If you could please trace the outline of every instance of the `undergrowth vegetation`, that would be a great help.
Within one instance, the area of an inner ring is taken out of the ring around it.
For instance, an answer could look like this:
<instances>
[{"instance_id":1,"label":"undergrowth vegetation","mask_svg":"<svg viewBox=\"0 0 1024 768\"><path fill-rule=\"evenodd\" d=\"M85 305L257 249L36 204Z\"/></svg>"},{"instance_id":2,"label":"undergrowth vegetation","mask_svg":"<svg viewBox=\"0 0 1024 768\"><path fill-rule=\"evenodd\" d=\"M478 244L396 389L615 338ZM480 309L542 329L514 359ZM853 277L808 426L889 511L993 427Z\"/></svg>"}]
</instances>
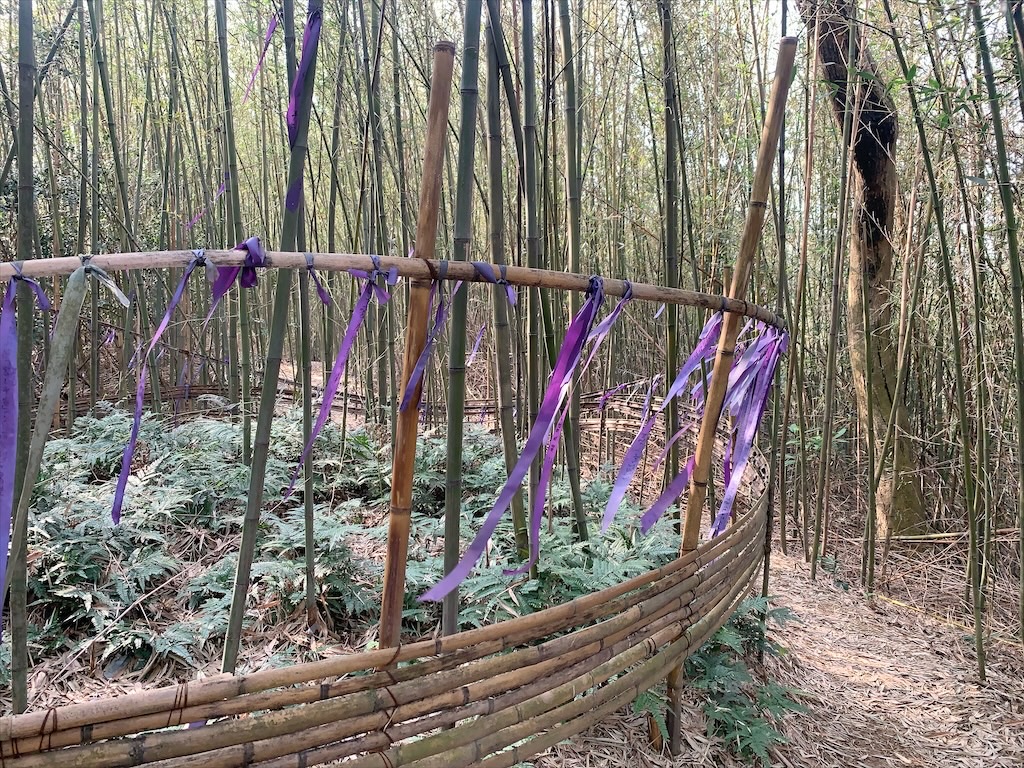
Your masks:
<instances>
[{"instance_id":1,"label":"undergrowth vegetation","mask_svg":"<svg viewBox=\"0 0 1024 768\"><path fill-rule=\"evenodd\" d=\"M179 422L153 415L145 418L121 524L111 523L110 507L117 466L131 425L128 413L117 411L78 419L71 437L49 441L30 516L30 638L33 665L85 654L104 677L188 677L217 663L226 630L249 473L242 463L240 427L205 416ZM390 479L389 451L362 428L350 429L344 439L337 425L327 424L314 452L317 603L330 635L318 649L303 641L304 553L302 493L281 499L302 444L300 412L291 411L275 421L265 487L266 497L245 622L249 632L277 633L275 651L257 663L282 664L315 658L328 647L375 648ZM611 531L581 546L567 521L572 502L566 478L555 479L537 578L504 576L501 567L513 562L514 539L508 518L497 529L485 562L463 585L460 618L465 629L527 614L621 582L672 560L678 546L670 525L657 526L645 537L638 532L640 510L627 501ZM702 695L709 733L740 757L767 759L767 747L783 739L774 726L778 718L797 707L787 688L755 682L743 660L746 655L780 650L764 634L761 615L781 622L788 614L752 598L685 665L691 687ZM442 436L427 434L420 440L415 475L413 523L403 628L409 638L433 635L440 619L439 604L419 602L416 597L442 577L445 444ZM507 475L497 436L472 429L465 436L463 536L474 533ZM596 522L612 488L600 475L585 486L583 499ZM647 692L634 702L664 729L664 705L657 692ZM0 685L8 684L10 647L6 637L0 648Z\"/></svg>"},{"instance_id":2,"label":"undergrowth vegetation","mask_svg":"<svg viewBox=\"0 0 1024 768\"><path fill-rule=\"evenodd\" d=\"M144 420L122 521L115 527L110 520L111 496L131 417L115 409L102 416L78 418L72 436L49 442L30 517L30 639L33 665L70 654L85 654L109 678L128 671L140 677L176 674L184 677L217 661L226 628L249 472L241 460L241 428L226 421L202 417L175 422L170 417L148 416ZM314 456L316 569L319 609L330 631L329 644L373 648L377 620L390 479L390 454L364 429L350 429L343 442L339 426L329 424L320 436ZM618 524L584 550L563 520L572 502L564 477L552 487L550 518L536 579L509 579L499 568L512 562L514 547L510 522L497 530L486 563L463 585L462 627L474 627L529 613L623 581L670 560L678 551L666 525L643 537L637 529L640 509L624 504ZM275 420L265 488L268 505L263 514L245 622L250 631L273 632L275 627L296 628L304 614L304 541L301 491L285 502L281 498L302 445L300 413L294 410ZM411 553L408 568L404 632L412 638L434 633L440 616L438 604L417 602L417 596L443 576L442 556L445 447L443 436L423 436L417 456ZM497 436L471 429L465 439L463 534L472 535L506 475ZM611 489L600 477L585 487L587 508L597 520ZM273 657L261 663L284 663L311 658L287 634ZM0 663L0 684L6 684L10 665ZM10 654L6 636L0 654Z\"/></svg>"}]
</instances>

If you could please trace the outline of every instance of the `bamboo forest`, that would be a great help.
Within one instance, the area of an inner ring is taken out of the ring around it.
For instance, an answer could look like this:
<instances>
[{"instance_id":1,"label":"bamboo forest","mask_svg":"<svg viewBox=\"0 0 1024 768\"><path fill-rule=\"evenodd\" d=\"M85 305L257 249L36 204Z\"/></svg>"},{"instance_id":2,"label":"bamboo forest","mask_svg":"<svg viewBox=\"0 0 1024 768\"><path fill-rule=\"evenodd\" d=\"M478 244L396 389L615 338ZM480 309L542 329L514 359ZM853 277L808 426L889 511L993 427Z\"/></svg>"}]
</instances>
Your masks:
<instances>
[{"instance_id":1,"label":"bamboo forest","mask_svg":"<svg viewBox=\"0 0 1024 768\"><path fill-rule=\"evenodd\" d=\"M708 766L1018 768L1024 764L1024 304L1018 218L1024 213L1024 2L1017 0L430 0L13 0L0 9L0 763L5 768L221 767L543 768Z\"/></svg>"}]
</instances>

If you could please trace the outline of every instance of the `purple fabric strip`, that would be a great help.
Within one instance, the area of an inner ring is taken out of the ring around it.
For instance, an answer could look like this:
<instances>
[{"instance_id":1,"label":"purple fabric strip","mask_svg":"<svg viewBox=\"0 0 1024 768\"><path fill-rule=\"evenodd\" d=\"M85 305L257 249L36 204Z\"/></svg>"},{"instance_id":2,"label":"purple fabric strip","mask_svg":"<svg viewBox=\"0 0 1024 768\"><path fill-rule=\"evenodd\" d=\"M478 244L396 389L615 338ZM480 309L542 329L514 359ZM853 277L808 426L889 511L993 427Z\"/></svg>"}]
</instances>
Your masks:
<instances>
[{"instance_id":1,"label":"purple fabric strip","mask_svg":"<svg viewBox=\"0 0 1024 768\"><path fill-rule=\"evenodd\" d=\"M298 129L298 101L308 75L313 55L318 43L322 26L322 11L318 8L313 10L308 14L303 37L301 57L295 79L292 85L286 113L286 123L289 142L289 146L293 148L297 139ZM301 193L301 179L298 186ZM290 188L289 195L293 193Z\"/></svg>"},{"instance_id":2,"label":"purple fabric strip","mask_svg":"<svg viewBox=\"0 0 1024 768\"><path fill-rule=\"evenodd\" d=\"M603 411L606 406L608 401L616 394L628 386L633 382L627 382L619 385L602 393L598 405L598 412Z\"/></svg>"},{"instance_id":3,"label":"purple fabric strip","mask_svg":"<svg viewBox=\"0 0 1024 768\"><path fill-rule=\"evenodd\" d=\"M607 530L623 500L641 459L658 414L665 410L671 400L685 390L693 372L699 369L701 362L713 358L722 319L721 313L717 313L709 319L701 333L700 338L695 348L680 370L656 412L648 416L625 454L612 491L607 504L602 526L603 531ZM668 448L680 436L678 432L670 441L664 452L667 453Z\"/></svg>"},{"instance_id":4,"label":"purple fabric strip","mask_svg":"<svg viewBox=\"0 0 1024 768\"><path fill-rule=\"evenodd\" d=\"M517 569L504 569L503 574L509 576L527 573L537 561L539 556L539 541L548 488L552 477L554 465L563 429L565 419L568 413L568 407L564 406L556 420L549 440L538 481L537 491L534 496L530 514L529 559Z\"/></svg>"},{"instance_id":5,"label":"purple fabric strip","mask_svg":"<svg viewBox=\"0 0 1024 768\"><path fill-rule=\"evenodd\" d=\"M210 308L204 322L204 327L208 323L220 302L241 275L239 283L242 288L253 288L258 282L256 267L264 266L266 259L266 254L259 237L254 236L235 246L234 250L242 250L247 252L243 267L234 267L218 268L215 280L211 289L212 295Z\"/></svg>"},{"instance_id":6,"label":"purple fabric strip","mask_svg":"<svg viewBox=\"0 0 1024 768\"><path fill-rule=\"evenodd\" d=\"M314 259L311 253L305 253L308 273L315 286L317 294L324 306L329 306L333 303L329 293L314 267Z\"/></svg>"},{"instance_id":7,"label":"purple fabric strip","mask_svg":"<svg viewBox=\"0 0 1024 768\"><path fill-rule=\"evenodd\" d=\"M602 343L609 335L615 323L628 303L632 300L632 287L629 281L625 281L625 290L624 295L617 303L612 311L591 333L587 340L595 342L589 356L583 366L583 370L588 369Z\"/></svg>"},{"instance_id":8,"label":"purple fabric strip","mask_svg":"<svg viewBox=\"0 0 1024 768\"><path fill-rule=\"evenodd\" d=\"M6 592L6 574L14 504L14 494L18 424L17 337L15 318L15 288L16 282L13 278L8 281L0 313L0 415L0 505L0 616L2 614Z\"/></svg>"},{"instance_id":9,"label":"purple fabric strip","mask_svg":"<svg viewBox=\"0 0 1024 768\"><path fill-rule=\"evenodd\" d=\"M265 36L263 47L257 63L252 73L242 101L243 106L247 102L249 98L256 79L263 64L271 42L272 37L278 25L279 19L277 13L274 13L271 18Z\"/></svg>"},{"instance_id":10,"label":"purple fabric strip","mask_svg":"<svg viewBox=\"0 0 1024 768\"><path fill-rule=\"evenodd\" d=\"M502 275L499 277L494 271L493 265L486 262L477 261L471 263L476 273L487 282L504 287L507 299L510 306L515 306L517 302L517 294L514 286L509 283L505 276L505 265L498 265Z\"/></svg>"},{"instance_id":11,"label":"purple fabric strip","mask_svg":"<svg viewBox=\"0 0 1024 768\"><path fill-rule=\"evenodd\" d=\"M436 290L438 294L438 303L435 314L434 324L426 339L424 346L411 374L401 402L399 410L404 412L411 404L417 388L422 382L434 345L444 328L450 309L452 301L463 285L463 281L458 281L453 288L451 296L446 302L438 287L436 280L432 286L432 293Z\"/></svg>"},{"instance_id":12,"label":"purple fabric strip","mask_svg":"<svg viewBox=\"0 0 1024 768\"><path fill-rule=\"evenodd\" d=\"M659 411L665 409L671 399L678 396L685 388L690 377L694 371L699 369L701 362L714 357L722 321L722 314L718 312L709 319L701 333L698 343L688 359L684 364L667 392Z\"/></svg>"},{"instance_id":13,"label":"purple fabric strip","mask_svg":"<svg viewBox=\"0 0 1024 768\"><path fill-rule=\"evenodd\" d=\"M204 207L189 220L186 225L186 229L191 230L198 221L206 214L209 209L209 205ZM226 190L226 185L230 175L229 171L224 173L224 182L223 180L210 203L215 202L223 195Z\"/></svg>"},{"instance_id":14,"label":"purple fabric strip","mask_svg":"<svg viewBox=\"0 0 1024 768\"><path fill-rule=\"evenodd\" d=\"M664 313L666 306L665 304L661 304L657 310L654 315L654 319L658 319Z\"/></svg>"},{"instance_id":15,"label":"purple fabric strip","mask_svg":"<svg viewBox=\"0 0 1024 768\"><path fill-rule=\"evenodd\" d=\"M753 451L757 432L765 410L778 363L788 344L788 335L773 328L767 328L759 340L766 339L764 343L756 345L760 350L756 372L756 383L749 391L749 395L740 402L735 404L732 411L736 421L735 443L732 447L732 462L731 473L726 483L726 489L711 529L711 536L718 536L727 527L746 466Z\"/></svg>"},{"instance_id":16,"label":"purple fabric strip","mask_svg":"<svg viewBox=\"0 0 1024 768\"><path fill-rule=\"evenodd\" d=\"M694 467L694 458L691 456L682 472L674 478L651 508L646 511L641 520L641 530L645 535L653 526L674 503L687 487Z\"/></svg>"},{"instance_id":17,"label":"purple fabric strip","mask_svg":"<svg viewBox=\"0 0 1024 768\"><path fill-rule=\"evenodd\" d=\"M144 354L141 358L140 372L137 386L134 416L128 444L124 448L119 475L115 490L111 515L115 526L120 521L126 487L137 442L141 421L148 367L148 356L155 348L169 324L170 320L182 297L190 276L199 265L205 263L205 257L200 250L193 258L186 269Z\"/></svg>"},{"instance_id":18,"label":"purple fabric strip","mask_svg":"<svg viewBox=\"0 0 1024 768\"><path fill-rule=\"evenodd\" d=\"M491 510L460 562L437 584L419 597L420 601L438 601L455 589L468 575L482 554L488 540L494 531L528 473L533 461L541 449L561 406L565 403L572 376L580 361L584 345L604 298L602 280L592 276L586 302L568 327L549 379L537 416L522 452Z\"/></svg>"},{"instance_id":19,"label":"purple fabric strip","mask_svg":"<svg viewBox=\"0 0 1024 768\"><path fill-rule=\"evenodd\" d=\"M478 333L470 355L466 363L467 370L473 363L480 347L486 329L486 325L482 325Z\"/></svg>"},{"instance_id":20,"label":"purple fabric strip","mask_svg":"<svg viewBox=\"0 0 1024 768\"><path fill-rule=\"evenodd\" d=\"M650 407L654 390L661 376L657 376L652 379L643 410L644 416L640 429L624 455L623 460L608 500L602 522L602 533L607 531L612 523L636 472L651 432L656 422L657 413L650 413Z\"/></svg>"},{"instance_id":21,"label":"purple fabric strip","mask_svg":"<svg viewBox=\"0 0 1024 768\"><path fill-rule=\"evenodd\" d=\"M378 257L374 256L375 268L369 273L360 271L360 275L365 276L366 281L360 293L325 387L320 409L314 426L292 475L291 482L284 494L285 500L291 496L303 465L308 458L315 441L330 416L332 406L350 353L353 347L359 330L366 316L370 300L375 294L380 302L381 293L384 297L382 304L391 297L376 285L376 277L384 276L393 283L397 276L397 270L392 280L391 275L380 270Z\"/></svg>"}]
</instances>

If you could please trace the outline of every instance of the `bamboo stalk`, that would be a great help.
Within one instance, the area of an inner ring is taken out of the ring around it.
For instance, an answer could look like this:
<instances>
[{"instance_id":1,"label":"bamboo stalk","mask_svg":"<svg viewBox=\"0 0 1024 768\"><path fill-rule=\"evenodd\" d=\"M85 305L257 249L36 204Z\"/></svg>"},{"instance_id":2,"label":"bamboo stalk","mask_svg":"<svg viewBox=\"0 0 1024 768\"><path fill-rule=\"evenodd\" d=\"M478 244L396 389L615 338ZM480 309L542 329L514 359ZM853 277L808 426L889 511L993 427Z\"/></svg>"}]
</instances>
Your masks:
<instances>
[{"instance_id":1,"label":"bamboo stalk","mask_svg":"<svg viewBox=\"0 0 1024 768\"><path fill-rule=\"evenodd\" d=\"M797 40L787 36L780 44L775 76L766 120L763 128L748 212L729 294L732 299L744 299L764 221L772 168L777 150L786 100L792 76ZM740 317L728 311L723 320L721 333L697 444L694 469L691 479L681 544L682 552L695 549L699 537L701 513L707 493L713 446L732 364Z\"/></svg>"},{"instance_id":2,"label":"bamboo stalk","mask_svg":"<svg viewBox=\"0 0 1024 768\"><path fill-rule=\"evenodd\" d=\"M411 519L412 491L422 381L414 393L410 406L398 416L392 476L388 543L383 588L380 628L380 643L382 648L397 646L400 641L401 617L405 592L405 575ZM455 44L444 40L433 47L433 76L428 109L426 137L415 248L416 258L426 260L434 256L445 149L448 111L455 52ZM404 391L425 344L429 309L429 283L421 278L413 281L410 293L400 393Z\"/></svg>"},{"instance_id":3,"label":"bamboo stalk","mask_svg":"<svg viewBox=\"0 0 1024 768\"><path fill-rule=\"evenodd\" d=\"M756 319L778 328L786 328L785 320L774 313L742 298L727 297L681 289L673 289L651 284L631 282L634 299L659 303L693 306L714 311L720 310ZM397 268L399 276L415 279L438 279L486 282L470 263L447 261L445 277L439 276L442 260L412 259L402 257L378 256L381 266L386 269ZM109 273L135 269L186 267L194 256L191 250L104 254L92 256L91 263ZM507 266L506 280L512 285L584 292L589 288L589 276L554 270ZM371 256L364 254L343 254L313 253L318 271L372 270L373 264ZM38 278L69 274L82 263L76 256L63 258L34 260L23 265L23 274ZM304 253L268 251L265 267L283 269L304 269L306 265ZM219 266L242 266L246 254L240 251L206 250L207 259ZM604 281L605 295L616 297L624 295L626 281L607 277ZM0 280L8 278L15 272L9 263L0 263Z\"/></svg>"}]
</instances>

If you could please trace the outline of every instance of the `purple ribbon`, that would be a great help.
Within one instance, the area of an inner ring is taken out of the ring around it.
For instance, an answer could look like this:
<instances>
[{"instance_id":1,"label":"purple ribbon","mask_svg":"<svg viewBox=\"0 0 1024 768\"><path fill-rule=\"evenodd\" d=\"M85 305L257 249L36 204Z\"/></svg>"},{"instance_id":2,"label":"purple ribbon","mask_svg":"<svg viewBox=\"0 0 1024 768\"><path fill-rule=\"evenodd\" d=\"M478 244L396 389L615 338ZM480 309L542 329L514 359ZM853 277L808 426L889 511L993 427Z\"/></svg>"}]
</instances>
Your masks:
<instances>
[{"instance_id":1,"label":"purple ribbon","mask_svg":"<svg viewBox=\"0 0 1024 768\"><path fill-rule=\"evenodd\" d=\"M482 325L478 333L470 355L466 363L467 370L473 363L477 354L483 338L486 327L486 325Z\"/></svg>"},{"instance_id":2,"label":"purple ribbon","mask_svg":"<svg viewBox=\"0 0 1024 768\"><path fill-rule=\"evenodd\" d=\"M332 305L332 300L329 293L321 280L314 267L314 259L313 254L307 252L305 255L308 273L315 286L319 298L325 307Z\"/></svg>"},{"instance_id":3,"label":"purple ribbon","mask_svg":"<svg viewBox=\"0 0 1024 768\"><path fill-rule=\"evenodd\" d=\"M6 574L14 503L15 467L18 425L17 336L15 320L15 278L8 281L0 313L0 415L0 504L0 613L2 613L6 591Z\"/></svg>"},{"instance_id":4,"label":"purple ribbon","mask_svg":"<svg viewBox=\"0 0 1024 768\"><path fill-rule=\"evenodd\" d=\"M593 341L594 344L583 368L588 368L595 356L600 345L608 336L612 328L626 306L632 299L633 292L630 282L625 280L625 289L623 297L619 300L612 311L591 333L588 338L588 342Z\"/></svg>"},{"instance_id":5,"label":"purple ribbon","mask_svg":"<svg viewBox=\"0 0 1024 768\"><path fill-rule=\"evenodd\" d=\"M422 382L435 342L444 328L450 309L452 301L463 285L463 281L458 281L452 290L450 299L446 302L438 287L438 282L434 281L431 288L431 295L438 294L438 300L433 327L430 331L412 372L402 398L399 410L403 412L411 405L418 386Z\"/></svg>"},{"instance_id":6,"label":"purple ribbon","mask_svg":"<svg viewBox=\"0 0 1024 768\"><path fill-rule=\"evenodd\" d=\"M664 411L672 399L684 391L693 372L699 369L701 362L713 358L723 315L717 312L706 323L696 347L680 369L660 406L652 413L648 413L645 405L646 416L637 435L625 453L608 501L602 523L602 533L608 530L618 510L634 477L658 414ZM658 503L651 510L659 509ZM668 505L657 514L663 513Z\"/></svg>"},{"instance_id":7,"label":"purple ribbon","mask_svg":"<svg viewBox=\"0 0 1024 768\"><path fill-rule=\"evenodd\" d=\"M419 597L419 601L438 601L455 589L468 575L482 554L488 541L527 475L532 464L545 442L567 397L570 383L582 356L583 349L604 298L602 279L591 276L586 301L568 327L549 379L537 416L521 454L487 517L461 560L441 581Z\"/></svg>"},{"instance_id":8,"label":"purple ribbon","mask_svg":"<svg viewBox=\"0 0 1024 768\"><path fill-rule=\"evenodd\" d=\"M608 402L613 396L633 383L634 382L625 382L603 392L599 400L597 408L599 412L604 410Z\"/></svg>"},{"instance_id":9,"label":"purple ribbon","mask_svg":"<svg viewBox=\"0 0 1024 768\"><path fill-rule=\"evenodd\" d=\"M666 306L664 303L659 306L653 317L654 319L658 319L665 311Z\"/></svg>"},{"instance_id":10,"label":"purple ribbon","mask_svg":"<svg viewBox=\"0 0 1024 768\"><path fill-rule=\"evenodd\" d=\"M753 342L748 349L752 361L749 378L749 385L745 388L742 396L728 397L730 411L736 421L735 436L731 442L731 471L725 481L726 489L711 529L711 537L716 536L723 532L728 524L745 469L753 450L757 432L764 413L777 366L788 345L788 334L773 328L766 328L760 337Z\"/></svg>"},{"instance_id":11,"label":"purple ribbon","mask_svg":"<svg viewBox=\"0 0 1024 768\"><path fill-rule=\"evenodd\" d=\"M499 265L500 277L495 274L493 266L486 262L477 261L471 263L476 274L489 283L503 287L505 291L508 302L510 306L515 306L517 302L517 294L515 288L508 281L506 276L507 272L507 265Z\"/></svg>"},{"instance_id":12,"label":"purple ribbon","mask_svg":"<svg viewBox=\"0 0 1024 768\"><path fill-rule=\"evenodd\" d=\"M295 79L292 84L286 115L287 130L290 148L294 148L298 132L298 106L299 96L303 90L319 39L322 26L322 11L318 7L308 12L303 38L302 53Z\"/></svg>"},{"instance_id":13,"label":"purple ribbon","mask_svg":"<svg viewBox=\"0 0 1024 768\"><path fill-rule=\"evenodd\" d=\"M197 267L206 263L204 250L194 251L194 256L188 265L145 352L141 357L141 361L136 394L135 409L129 440L123 451L120 472L115 490L111 515L115 525L120 522L126 487L136 447L141 421L146 382L148 371L148 358L155 348L166 329L182 297L189 278Z\"/></svg>"},{"instance_id":14,"label":"purple ribbon","mask_svg":"<svg viewBox=\"0 0 1024 768\"><path fill-rule=\"evenodd\" d=\"M325 387L322 401L317 419L293 473L290 484L284 494L285 500L291 496L301 470L310 453L316 439L329 418L331 410L350 352L353 347L359 330L366 316L371 297L375 296L380 304L388 302L390 294L375 282L382 276L390 287L397 282L398 275L396 266L385 272L381 267L378 256L371 256L374 266L371 271L357 270L349 270L350 274L365 281L355 306Z\"/></svg>"},{"instance_id":15,"label":"purple ribbon","mask_svg":"<svg viewBox=\"0 0 1024 768\"><path fill-rule=\"evenodd\" d=\"M255 236L235 246L234 250L241 250L246 252L243 266L218 268L216 278L211 289L212 295L210 308L204 323L204 327L208 323L221 300L227 293L238 279L242 288L254 288L258 281L256 267L264 266L266 262L266 254L259 237Z\"/></svg>"},{"instance_id":16,"label":"purple ribbon","mask_svg":"<svg viewBox=\"0 0 1024 768\"><path fill-rule=\"evenodd\" d=\"M226 189L226 184L231 172L227 171L224 174L224 179L215 194L210 204L204 207L194 215L194 217L187 222L186 227L190 231L198 221L206 214L209 209L210 205L218 200L224 193Z\"/></svg>"},{"instance_id":17,"label":"purple ribbon","mask_svg":"<svg viewBox=\"0 0 1024 768\"><path fill-rule=\"evenodd\" d=\"M272 37L278 25L279 19L278 14L274 13L271 18L265 36L263 47L257 63L252 73L242 101L243 106L248 101L257 76L263 64L271 42Z\"/></svg>"},{"instance_id":18,"label":"purple ribbon","mask_svg":"<svg viewBox=\"0 0 1024 768\"><path fill-rule=\"evenodd\" d=\"M503 574L507 576L518 575L528 572L537 561L539 554L539 540L548 487L553 473L553 468L563 429L565 419L569 410L566 404L561 410L553 425L538 481L537 491L534 497L530 515L529 559L517 569L503 569Z\"/></svg>"},{"instance_id":19,"label":"purple ribbon","mask_svg":"<svg viewBox=\"0 0 1024 768\"><path fill-rule=\"evenodd\" d=\"M6 575L11 533L12 518L15 501L14 496L19 415L17 361L18 345L15 304L16 296L16 286L19 281L27 283L32 289L41 310L48 311L51 305L39 283L21 274L21 262L13 262L15 274L8 282L0 311L0 415L0 500L0 614L3 609L6 591Z\"/></svg>"}]
</instances>

